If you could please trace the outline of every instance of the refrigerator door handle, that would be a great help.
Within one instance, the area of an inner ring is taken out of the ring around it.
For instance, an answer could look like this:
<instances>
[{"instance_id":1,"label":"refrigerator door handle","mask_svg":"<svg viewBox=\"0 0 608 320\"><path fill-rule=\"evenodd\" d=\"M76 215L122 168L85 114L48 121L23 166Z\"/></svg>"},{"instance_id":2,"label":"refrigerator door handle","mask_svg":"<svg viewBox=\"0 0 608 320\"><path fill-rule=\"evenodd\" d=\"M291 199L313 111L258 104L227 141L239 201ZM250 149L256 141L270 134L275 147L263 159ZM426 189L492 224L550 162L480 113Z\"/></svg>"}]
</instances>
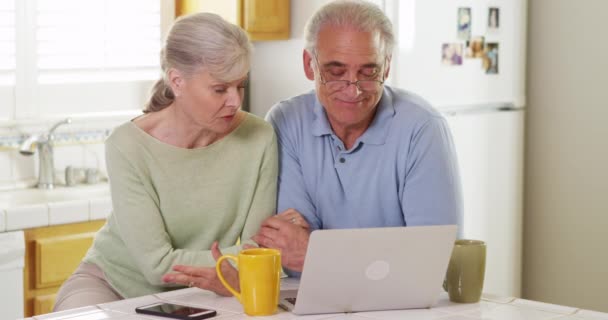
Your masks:
<instances>
[{"instance_id":1,"label":"refrigerator door handle","mask_svg":"<svg viewBox=\"0 0 608 320\"><path fill-rule=\"evenodd\" d=\"M497 112L495 111L505 112L520 111L526 109L522 106L517 106L512 103L493 103L491 104L482 104L465 106L437 107L441 112L448 116L451 116L465 114L478 113Z\"/></svg>"}]
</instances>

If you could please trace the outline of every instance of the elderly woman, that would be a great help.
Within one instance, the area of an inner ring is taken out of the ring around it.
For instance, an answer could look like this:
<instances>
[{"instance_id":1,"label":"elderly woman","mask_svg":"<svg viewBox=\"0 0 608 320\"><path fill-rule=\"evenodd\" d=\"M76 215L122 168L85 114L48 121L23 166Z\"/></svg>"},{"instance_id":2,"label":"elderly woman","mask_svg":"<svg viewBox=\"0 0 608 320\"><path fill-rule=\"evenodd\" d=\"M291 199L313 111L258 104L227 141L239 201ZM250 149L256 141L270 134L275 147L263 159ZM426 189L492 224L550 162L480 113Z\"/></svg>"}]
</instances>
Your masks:
<instances>
[{"instance_id":1,"label":"elderly woman","mask_svg":"<svg viewBox=\"0 0 608 320\"><path fill-rule=\"evenodd\" d=\"M272 127L261 119L240 110L250 63L251 45L244 31L214 14L200 13L178 19L170 31L161 54L163 77L156 83L143 115L117 127L106 141L107 168L111 187L113 210L78 269L63 285L58 294L55 311L139 296L182 287L179 283L192 285L211 290L221 295L230 295L217 279L214 268L215 260L221 255L218 246L227 254L240 251L239 239L246 243L256 232L264 219L274 214L276 204L277 154L276 138ZM231 284L238 286L236 272L227 264ZM183 272L189 269L188 265L197 266L197 274L191 277Z\"/></svg>"}]
</instances>

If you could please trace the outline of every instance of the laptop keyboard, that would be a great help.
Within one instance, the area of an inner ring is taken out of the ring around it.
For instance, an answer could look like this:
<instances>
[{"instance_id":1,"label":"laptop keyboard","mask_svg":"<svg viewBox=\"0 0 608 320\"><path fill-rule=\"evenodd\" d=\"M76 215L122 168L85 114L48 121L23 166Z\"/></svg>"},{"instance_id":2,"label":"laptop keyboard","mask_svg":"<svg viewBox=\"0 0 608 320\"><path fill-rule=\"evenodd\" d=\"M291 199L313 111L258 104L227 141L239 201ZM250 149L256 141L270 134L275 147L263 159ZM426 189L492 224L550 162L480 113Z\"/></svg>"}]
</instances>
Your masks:
<instances>
[{"instance_id":1,"label":"laptop keyboard","mask_svg":"<svg viewBox=\"0 0 608 320\"><path fill-rule=\"evenodd\" d=\"M280 308L286 311L290 311L295 307L296 299L297 298L281 298L278 305Z\"/></svg>"}]
</instances>

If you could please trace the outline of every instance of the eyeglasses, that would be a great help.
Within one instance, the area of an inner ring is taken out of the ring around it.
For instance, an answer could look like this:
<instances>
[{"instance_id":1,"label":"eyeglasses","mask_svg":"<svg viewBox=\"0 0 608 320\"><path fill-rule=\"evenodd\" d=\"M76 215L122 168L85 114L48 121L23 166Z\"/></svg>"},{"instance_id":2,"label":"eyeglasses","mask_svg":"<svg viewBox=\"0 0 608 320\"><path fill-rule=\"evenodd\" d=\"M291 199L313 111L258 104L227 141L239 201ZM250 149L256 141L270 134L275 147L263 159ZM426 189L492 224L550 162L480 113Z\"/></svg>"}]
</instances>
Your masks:
<instances>
[{"instance_id":1,"label":"eyeglasses","mask_svg":"<svg viewBox=\"0 0 608 320\"><path fill-rule=\"evenodd\" d=\"M356 86L359 91L370 92L376 91L382 86L384 82L384 78L381 80L358 80L354 81L346 80L332 80L326 81L323 76L323 74L320 69L317 55L315 52L314 56L318 72L319 72L321 83L332 93L343 90L352 84Z\"/></svg>"}]
</instances>

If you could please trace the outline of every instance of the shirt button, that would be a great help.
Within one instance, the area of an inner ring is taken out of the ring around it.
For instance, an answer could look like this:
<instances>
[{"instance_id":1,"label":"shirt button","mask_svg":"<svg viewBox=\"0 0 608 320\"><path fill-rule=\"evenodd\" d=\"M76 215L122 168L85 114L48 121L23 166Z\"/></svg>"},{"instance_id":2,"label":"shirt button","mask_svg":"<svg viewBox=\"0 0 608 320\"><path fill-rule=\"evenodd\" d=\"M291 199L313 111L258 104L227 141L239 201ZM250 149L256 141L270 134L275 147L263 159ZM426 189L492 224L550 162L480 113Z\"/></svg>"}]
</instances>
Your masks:
<instances>
[{"instance_id":1,"label":"shirt button","mask_svg":"<svg viewBox=\"0 0 608 320\"><path fill-rule=\"evenodd\" d=\"M345 161L345 158L341 158L339 159L340 163L345 163L346 159Z\"/></svg>"}]
</instances>

